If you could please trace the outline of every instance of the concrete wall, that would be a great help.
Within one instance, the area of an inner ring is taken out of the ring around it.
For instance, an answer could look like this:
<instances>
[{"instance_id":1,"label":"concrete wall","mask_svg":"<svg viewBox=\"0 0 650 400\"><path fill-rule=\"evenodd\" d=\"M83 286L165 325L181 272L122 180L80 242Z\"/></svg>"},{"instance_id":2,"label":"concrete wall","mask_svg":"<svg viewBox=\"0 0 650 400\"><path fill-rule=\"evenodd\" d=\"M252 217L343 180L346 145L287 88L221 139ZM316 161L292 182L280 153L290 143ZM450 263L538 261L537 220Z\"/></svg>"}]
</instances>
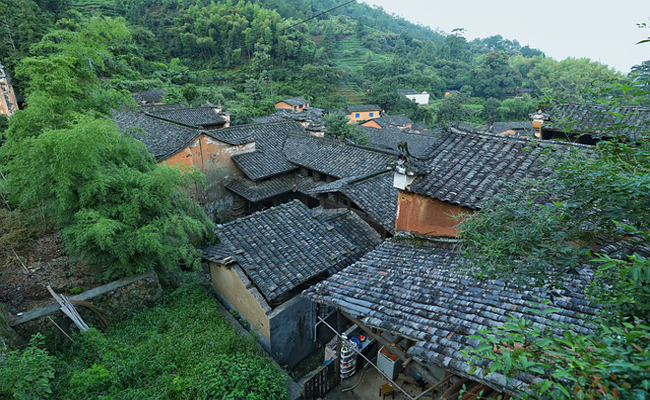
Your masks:
<instances>
[{"instance_id":1,"label":"concrete wall","mask_svg":"<svg viewBox=\"0 0 650 400\"><path fill-rule=\"evenodd\" d=\"M297 364L314 351L318 347L314 337L314 327L316 323L316 307L314 303L300 296L297 296L277 307L269 315L269 319L271 326L271 355L277 360L280 365L287 365L291 368Z\"/></svg>"},{"instance_id":2,"label":"concrete wall","mask_svg":"<svg viewBox=\"0 0 650 400\"><path fill-rule=\"evenodd\" d=\"M377 118L381 116L381 110L374 110L372 111L352 112L348 115L349 123L352 123L360 121L365 121L370 119ZM374 115L370 116L371 112ZM359 117L356 117L357 114L359 114Z\"/></svg>"},{"instance_id":3,"label":"concrete wall","mask_svg":"<svg viewBox=\"0 0 650 400\"><path fill-rule=\"evenodd\" d=\"M113 323L126 319L148 307L152 306L162 299L163 291L154 270L144 274L119 280L87 291L77 295L69 297L69 299L89 302L96 307ZM52 321L68 332L77 330L72 321L60 311L59 305L53 301L52 304L42 307L36 308L21 314L11 324L14 331L24 338L28 338L35 333L40 332L49 337L54 345L65 338ZM100 320L93 312L82 306L75 306L78 312L89 326L101 327Z\"/></svg>"},{"instance_id":4,"label":"concrete wall","mask_svg":"<svg viewBox=\"0 0 650 400\"><path fill-rule=\"evenodd\" d=\"M271 341L271 326L267 313L272 310L266 303L261 295L245 275L239 266L236 265L230 268L222 266L216 263L210 263L210 268L212 285L219 293L221 297L227 301L226 305L230 308L235 310L249 322L267 341L267 343Z\"/></svg>"},{"instance_id":5,"label":"concrete wall","mask_svg":"<svg viewBox=\"0 0 650 400\"><path fill-rule=\"evenodd\" d=\"M412 193L400 191L398 199L398 204L396 224L396 231L410 232L422 235L455 237L458 235L457 226L458 222L453 218L461 213L469 213L474 212L468 208Z\"/></svg>"}]
</instances>

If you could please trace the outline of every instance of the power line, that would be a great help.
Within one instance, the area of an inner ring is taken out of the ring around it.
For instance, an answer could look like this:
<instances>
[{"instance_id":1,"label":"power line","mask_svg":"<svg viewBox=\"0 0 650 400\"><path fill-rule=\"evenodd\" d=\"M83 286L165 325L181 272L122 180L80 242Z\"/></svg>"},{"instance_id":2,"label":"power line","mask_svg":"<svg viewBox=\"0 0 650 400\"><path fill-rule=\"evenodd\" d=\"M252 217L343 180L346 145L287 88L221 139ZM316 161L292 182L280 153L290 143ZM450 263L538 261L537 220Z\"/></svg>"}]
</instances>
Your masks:
<instances>
[{"instance_id":1,"label":"power line","mask_svg":"<svg viewBox=\"0 0 650 400\"><path fill-rule=\"evenodd\" d=\"M356 1L357 0L351 0L347 2L329 9L322 12L311 17L301 21L281 30L280 33L284 32L285 30L289 29L306 22L316 18L332 11L339 8L343 7Z\"/></svg>"}]
</instances>

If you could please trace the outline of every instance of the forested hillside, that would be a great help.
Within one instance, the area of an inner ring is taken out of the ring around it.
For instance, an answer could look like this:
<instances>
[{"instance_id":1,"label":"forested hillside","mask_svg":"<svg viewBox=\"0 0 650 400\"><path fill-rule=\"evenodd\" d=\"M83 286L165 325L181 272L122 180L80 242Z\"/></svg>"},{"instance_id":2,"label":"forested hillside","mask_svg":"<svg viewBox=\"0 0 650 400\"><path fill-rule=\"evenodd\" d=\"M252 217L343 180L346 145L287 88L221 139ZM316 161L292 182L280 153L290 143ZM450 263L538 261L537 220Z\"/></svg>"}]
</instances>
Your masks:
<instances>
[{"instance_id":1,"label":"forested hillside","mask_svg":"<svg viewBox=\"0 0 650 400\"><path fill-rule=\"evenodd\" d=\"M236 121L245 122L249 117L269 113L273 99L291 95L305 95L318 107L339 108L351 103L373 102L394 113L404 113L419 121L446 123L450 116L437 117L440 109L458 108L460 112L450 117L479 123L488 119L509 120L526 118L542 98L559 97L575 101L591 100L613 84L627 84L629 79L604 65L584 59L554 60L546 57L542 51L499 36L467 41L460 29L448 34L413 24L376 8L354 2L309 19L344 3L333 0L322 1L254 0L244 1L118 0L6 0L1 7L6 29L1 33L0 58L13 72L21 59L31 55L30 47L52 29L72 29L68 22L98 14L125 19L132 42L129 48L121 49L119 56L137 63L136 73L107 77L116 89L132 92L156 88L166 88L169 101L224 103L236 116ZM419 109L394 93L399 88L411 88L433 94L432 106ZM458 90L463 95L447 104L442 99L444 91ZM19 74L15 82L20 91L27 89L27 83ZM525 92L523 98L509 98Z\"/></svg>"}]
</instances>

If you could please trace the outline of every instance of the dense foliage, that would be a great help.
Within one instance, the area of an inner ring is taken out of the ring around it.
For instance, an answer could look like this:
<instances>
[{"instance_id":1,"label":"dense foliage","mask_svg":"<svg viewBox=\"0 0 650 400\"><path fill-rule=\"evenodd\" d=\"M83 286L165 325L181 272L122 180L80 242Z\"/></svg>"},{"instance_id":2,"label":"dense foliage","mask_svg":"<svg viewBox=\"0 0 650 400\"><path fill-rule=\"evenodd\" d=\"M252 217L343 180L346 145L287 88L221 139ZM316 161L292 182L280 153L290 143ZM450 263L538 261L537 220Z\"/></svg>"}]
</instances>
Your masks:
<instances>
[{"instance_id":1,"label":"dense foliage","mask_svg":"<svg viewBox=\"0 0 650 400\"><path fill-rule=\"evenodd\" d=\"M252 338L242 337L229 323L216 307L208 288L197 284L186 284L168 296L163 304L137 315L128 321L112 327L104 333L93 330L73 336L75 341L64 353L49 355L38 343L33 343L21 352L14 352L0 369L0 396L13 394L16 399L73 399L82 398L105 399L242 399L261 400L286 398L286 379L281 371L268 359L259 354Z\"/></svg>"},{"instance_id":2,"label":"dense foliage","mask_svg":"<svg viewBox=\"0 0 650 400\"><path fill-rule=\"evenodd\" d=\"M23 59L17 69L17 75L24 78L27 86L27 108L11 118L2 150L4 186L10 202L41 216L45 224L61 229L68 253L98 267L98 272L105 278L119 277L140 272L152 267L164 269L175 268L181 260L188 265L197 266L201 256L192 244L208 234L210 224L200 206L188 197L189 190L202 183L202 177L193 172L157 165L141 143L120 133L115 123L107 118L112 108L127 107L131 100L108 82L107 78L138 79L143 61L128 50L137 48L123 20L100 17L88 19L74 14L72 19L58 21L67 28L52 31L31 48L35 56Z\"/></svg>"},{"instance_id":3,"label":"dense foliage","mask_svg":"<svg viewBox=\"0 0 650 400\"><path fill-rule=\"evenodd\" d=\"M564 282L585 265L593 271L592 285L588 290L592 300L600 306L600 313L593 321L594 333L590 335L578 334L567 326L557 326L553 331L541 332L531 320L512 318L508 324L476 338L484 342L475 352L475 357L493 360L486 372L499 370L511 378L521 373L534 373L542 379L531 388L520 388L524 397L544 399L573 398L644 399L650 387L650 363L649 359L650 331L650 262L639 249L650 241L650 216L647 211L650 206L650 145L647 141L635 142L622 134L624 128L649 129L645 127L618 124L608 135L615 137L610 141L602 141L589 150L577 148L567 153L564 161L549 166L554 173L542 181L533 181L517 187L491 204L480 214L471 215L461 223L461 235L464 239L464 255L481 268L483 278L504 278L538 286L562 288ZM621 253L604 256L593 252L609 243L624 243Z\"/></svg>"}]
</instances>

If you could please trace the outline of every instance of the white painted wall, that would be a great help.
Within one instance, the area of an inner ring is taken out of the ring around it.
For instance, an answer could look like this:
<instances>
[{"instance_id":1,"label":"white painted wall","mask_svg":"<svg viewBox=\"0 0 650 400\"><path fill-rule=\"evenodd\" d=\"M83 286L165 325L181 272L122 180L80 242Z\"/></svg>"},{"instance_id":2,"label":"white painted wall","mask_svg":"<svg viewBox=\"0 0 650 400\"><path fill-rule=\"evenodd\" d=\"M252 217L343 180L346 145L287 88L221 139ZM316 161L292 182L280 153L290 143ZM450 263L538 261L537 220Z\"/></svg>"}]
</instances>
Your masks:
<instances>
[{"instance_id":1,"label":"white painted wall","mask_svg":"<svg viewBox=\"0 0 650 400\"><path fill-rule=\"evenodd\" d=\"M410 95L405 95L409 100L414 101L418 104L421 105L427 105L429 102L430 94L426 92L422 92L422 93Z\"/></svg>"}]
</instances>

